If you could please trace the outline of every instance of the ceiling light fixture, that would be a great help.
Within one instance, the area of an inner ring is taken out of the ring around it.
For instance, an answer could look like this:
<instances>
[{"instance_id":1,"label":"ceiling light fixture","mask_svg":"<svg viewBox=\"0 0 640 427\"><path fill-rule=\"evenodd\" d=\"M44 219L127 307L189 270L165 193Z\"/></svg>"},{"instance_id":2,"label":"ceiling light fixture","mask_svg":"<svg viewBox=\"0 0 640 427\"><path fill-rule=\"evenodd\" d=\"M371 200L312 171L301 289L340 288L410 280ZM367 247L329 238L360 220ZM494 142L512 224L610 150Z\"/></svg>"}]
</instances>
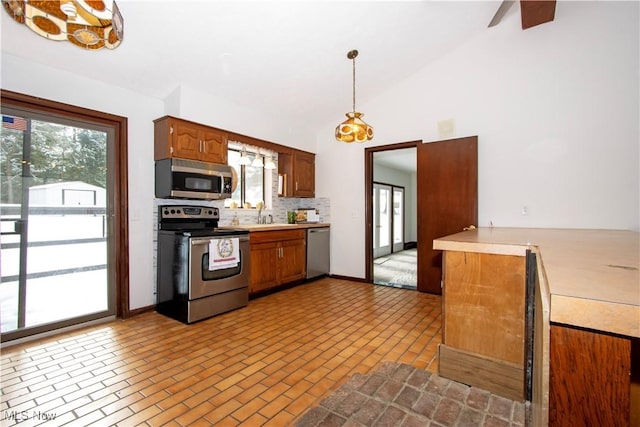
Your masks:
<instances>
[{"instance_id":1,"label":"ceiling light fixture","mask_svg":"<svg viewBox=\"0 0 640 427\"><path fill-rule=\"evenodd\" d=\"M123 38L124 21L116 4L113 0L94 1L86 0L32 1L2 0L3 7L10 16L17 22L25 25L36 33L50 40L61 41L67 40L83 49L94 50L103 48L114 49L119 46Z\"/></svg>"},{"instance_id":2,"label":"ceiling light fixture","mask_svg":"<svg viewBox=\"0 0 640 427\"><path fill-rule=\"evenodd\" d=\"M355 59L358 55L358 50L352 50L347 53L347 58L352 60L353 66L353 108L352 112L346 113L347 120L337 126L335 132L336 139L340 141L349 143L356 142L364 142L373 138L373 128L366 124L361 118L364 114L355 111Z\"/></svg>"}]
</instances>

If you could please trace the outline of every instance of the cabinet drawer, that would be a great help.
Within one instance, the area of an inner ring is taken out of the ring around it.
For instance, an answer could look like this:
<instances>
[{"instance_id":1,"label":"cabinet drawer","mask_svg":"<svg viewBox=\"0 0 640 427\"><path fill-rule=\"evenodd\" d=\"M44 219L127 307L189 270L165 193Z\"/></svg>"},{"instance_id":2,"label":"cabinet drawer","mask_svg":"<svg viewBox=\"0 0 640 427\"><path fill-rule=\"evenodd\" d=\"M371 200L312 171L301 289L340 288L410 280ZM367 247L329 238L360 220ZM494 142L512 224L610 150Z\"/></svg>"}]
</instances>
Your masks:
<instances>
[{"instance_id":1,"label":"cabinet drawer","mask_svg":"<svg viewBox=\"0 0 640 427\"><path fill-rule=\"evenodd\" d=\"M306 230L302 229L298 229L294 230L282 230L266 231L250 232L250 243L252 244L257 243L272 242L289 240L304 239L306 238Z\"/></svg>"}]
</instances>

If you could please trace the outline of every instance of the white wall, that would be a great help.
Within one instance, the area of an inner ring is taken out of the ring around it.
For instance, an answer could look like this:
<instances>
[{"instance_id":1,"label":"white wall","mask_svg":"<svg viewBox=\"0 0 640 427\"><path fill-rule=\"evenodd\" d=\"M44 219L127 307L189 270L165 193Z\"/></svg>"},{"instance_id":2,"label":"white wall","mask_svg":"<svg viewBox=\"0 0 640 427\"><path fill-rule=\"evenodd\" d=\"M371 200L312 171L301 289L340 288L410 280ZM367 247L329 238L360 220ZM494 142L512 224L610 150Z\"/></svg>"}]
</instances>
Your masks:
<instances>
[{"instance_id":1,"label":"white wall","mask_svg":"<svg viewBox=\"0 0 640 427\"><path fill-rule=\"evenodd\" d=\"M404 197L405 201L404 212L404 242L417 242L417 202L416 197L417 193L415 173L400 170L374 163L373 178L375 182L393 185L404 188Z\"/></svg>"},{"instance_id":2,"label":"white wall","mask_svg":"<svg viewBox=\"0 0 640 427\"><path fill-rule=\"evenodd\" d=\"M161 100L146 97L127 90L77 76L73 74L23 60L17 57L2 53L2 88L8 90L122 116L128 117L129 207L129 252L130 308L134 309L155 304L153 277L153 206L154 184L153 139L153 120L163 115L164 106Z\"/></svg>"},{"instance_id":3,"label":"white wall","mask_svg":"<svg viewBox=\"0 0 640 427\"><path fill-rule=\"evenodd\" d=\"M166 114L173 114L185 119L264 140L308 151L315 152L315 137L309 126L297 122L287 121L286 118L278 117L277 112L258 112L251 109L217 97L204 89L196 89L183 85L176 90L179 94L178 110L175 108L176 100L176 92L170 94L171 108Z\"/></svg>"},{"instance_id":4,"label":"white wall","mask_svg":"<svg viewBox=\"0 0 640 427\"><path fill-rule=\"evenodd\" d=\"M639 142L639 7L637 2L558 2L555 21L522 31L518 14L512 14L498 26L486 31L360 108L377 133L370 145L383 145L419 139L437 141L437 120L455 118L456 136L479 135L479 226L543 227L640 229ZM341 236L332 241L332 274L364 278L364 235L364 145L338 143L333 137L334 123L328 123L317 135L317 195L331 198L332 236ZM524 205L529 215L521 214Z\"/></svg>"}]
</instances>

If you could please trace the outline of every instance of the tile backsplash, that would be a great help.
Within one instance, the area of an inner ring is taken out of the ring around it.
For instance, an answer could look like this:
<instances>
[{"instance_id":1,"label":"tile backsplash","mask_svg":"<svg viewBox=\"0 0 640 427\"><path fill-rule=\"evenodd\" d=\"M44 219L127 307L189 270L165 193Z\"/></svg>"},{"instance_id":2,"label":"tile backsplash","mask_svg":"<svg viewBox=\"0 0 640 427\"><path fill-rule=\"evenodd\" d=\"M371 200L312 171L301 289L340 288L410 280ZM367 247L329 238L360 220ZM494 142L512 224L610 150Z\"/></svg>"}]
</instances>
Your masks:
<instances>
[{"instance_id":1,"label":"tile backsplash","mask_svg":"<svg viewBox=\"0 0 640 427\"><path fill-rule=\"evenodd\" d=\"M329 198L286 198L276 197L272 203L272 207L263 210L262 214L267 216L272 215L274 223L287 223L287 211L295 210L301 208L314 208L318 210L320 222L326 223L330 223L330 202ZM220 216L219 226L226 226L231 225L232 219L235 213L242 224L257 224L258 212L255 208L247 209L240 208L234 209L224 207L224 201L187 200L181 199L156 199L154 201L154 229L157 230L157 216L158 206L163 205L180 205L213 206L219 208Z\"/></svg>"}]
</instances>

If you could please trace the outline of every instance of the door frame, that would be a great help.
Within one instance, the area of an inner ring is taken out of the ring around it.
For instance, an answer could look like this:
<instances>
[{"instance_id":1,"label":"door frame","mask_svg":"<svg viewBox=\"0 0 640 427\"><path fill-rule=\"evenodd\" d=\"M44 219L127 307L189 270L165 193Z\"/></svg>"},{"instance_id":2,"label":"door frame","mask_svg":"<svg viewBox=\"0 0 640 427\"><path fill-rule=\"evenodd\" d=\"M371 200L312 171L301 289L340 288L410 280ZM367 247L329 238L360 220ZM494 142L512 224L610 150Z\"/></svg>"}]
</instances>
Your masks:
<instances>
[{"instance_id":1,"label":"door frame","mask_svg":"<svg viewBox=\"0 0 640 427\"><path fill-rule=\"evenodd\" d=\"M365 276L364 280L369 283L373 283L373 199L373 189L374 153L378 152L417 147L421 140L411 141L392 144L365 148L365 252Z\"/></svg>"},{"instance_id":2,"label":"door frame","mask_svg":"<svg viewBox=\"0 0 640 427\"><path fill-rule=\"evenodd\" d=\"M116 317L121 318L126 318L130 316L129 301L129 277L128 212L128 119L124 117L63 103L6 90L0 88L0 98L3 105L32 110L58 116L62 113L67 117L82 120L89 120L109 127L113 127L115 135L114 147L116 159L113 172L113 200L111 200L109 215L112 221L115 256L114 274L116 282L116 299L115 303ZM39 334L38 327L30 328L30 334Z\"/></svg>"},{"instance_id":3,"label":"door frame","mask_svg":"<svg viewBox=\"0 0 640 427\"><path fill-rule=\"evenodd\" d=\"M365 281L373 284L373 208L372 204L373 184L374 152L416 147L417 175L417 194L418 272L418 291L441 295L442 252L433 250L433 239L462 231L464 227L477 224L478 212L478 136L471 136L423 143L422 140L365 148ZM445 218L436 228L424 225L421 216L428 212L428 203L439 202L438 197L432 199L432 196L441 196L442 191L426 193L424 183L444 178L458 177L464 182L453 192L447 192L446 202L452 198L467 199L463 213L457 212L455 217L448 218L452 212L449 208L445 209L440 206L434 213ZM461 171L444 167L450 158L457 160L468 159L467 168ZM437 166L430 169L427 162L420 161L427 148L432 154L427 158Z\"/></svg>"}]
</instances>

